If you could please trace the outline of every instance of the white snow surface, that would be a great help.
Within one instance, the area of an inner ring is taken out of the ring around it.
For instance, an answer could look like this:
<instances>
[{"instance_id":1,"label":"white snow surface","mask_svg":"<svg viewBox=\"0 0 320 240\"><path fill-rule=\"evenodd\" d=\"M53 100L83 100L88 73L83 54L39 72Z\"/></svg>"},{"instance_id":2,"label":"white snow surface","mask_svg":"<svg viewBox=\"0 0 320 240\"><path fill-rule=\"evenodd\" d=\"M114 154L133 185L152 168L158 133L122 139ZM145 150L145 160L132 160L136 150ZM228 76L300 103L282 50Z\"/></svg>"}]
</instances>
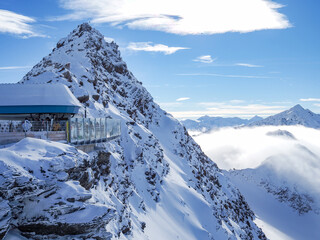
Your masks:
<instances>
[{"instance_id":1,"label":"white snow surface","mask_svg":"<svg viewBox=\"0 0 320 240\"><path fill-rule=\"evenodd\" d=\"M0 106L15 106L38 105L52 105L75 106L80 106L79 102L74 96L68 88L68 87L62 84L32 84L27 85L23 84L0 84Z\"/></svg>"},{"instance_id":2,"label":"white snow surface","mask_svg":"<svg viewBox=\"0 0 320 240\"><path fill-rule=\"evenodd\" d=\"M112 216L110 206L94 204L86 200L92 198L92 194L81 186L78 181L74 181L68 178L67 171L80 165L84 162L89 159L88 155L79 151L73 147L60 143L30 138L26 138L11 146L0 149L0 182L2 195L0 211L1 225L8 221L11 225L28 227L33 224L37 224L36 228L52 225L59 228L57 224L80 225L99 225L99 221L103 222L109 220ZM5 239L10 239L10 236L17 234L9 233ZM5 209L7 214L3 214Z\"/></svg>"},{"instance_id":3,"label":"white snow surface","mask_svg":"<svg viewBox=\"0 0 320 240\"><path fill-rule=\"evenodd\" d=\"M59 41L56 48L30 71L22 80L22 84L37 83L64 83L82 103L81 115L86 105L89 117L110 117L121 120L121 138L98 146L100 150L87 155L70 146L41 140L26 139L8 148L2 149L3 153L0 157L1 168L10 169L1 172L10 172L10 176L8 186L0 189L3 199L0 208L0 234L10 229L33 239L168 239L266 239L262 231L254 223L255 216L238 190L207 156L201 150L180 123L154 103L152 97L127 68L115 43L107 43L102 35L88 24L82 24L65 38ZM24 185L28 179L35 179L30 182L22 195L17 195L19 187L9 184L21 178L15 176L21 171ZM55 191L45 199L37 196L40 181L45 189L55 186ZM9 187L16 190L8 197ZM10 199L17 200L17 205L10 203ZM32 167L33 172L28 171L28 166ZM44 174L39 167L46 168Z\"/></svg>"},{"instance_id":4,"label":"white snow surface","mask_svg":"<svg viewBox=\"0 0 320 240\"><path fill-rule=\"evenodd\" d=\"M263 230L269 239L318 239L320 226L320 141L320 131L302 126L261 126L263 127L241 128L237 129L231 128L226 128L197 136L195 140L207 155L216 161L219 167L226 170L224 172L240 190L244 195L250 206L258 217L255 221Z\"/></svg>"}]
</instances>

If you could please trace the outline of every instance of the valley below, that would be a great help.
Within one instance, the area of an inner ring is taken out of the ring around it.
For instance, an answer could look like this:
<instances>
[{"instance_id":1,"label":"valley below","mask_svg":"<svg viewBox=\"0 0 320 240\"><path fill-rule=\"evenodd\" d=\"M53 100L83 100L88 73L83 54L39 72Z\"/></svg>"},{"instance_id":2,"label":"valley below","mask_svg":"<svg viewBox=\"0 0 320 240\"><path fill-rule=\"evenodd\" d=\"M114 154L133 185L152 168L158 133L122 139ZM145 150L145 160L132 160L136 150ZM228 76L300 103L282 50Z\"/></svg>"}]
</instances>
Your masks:
<instances>
[{"instance_id":1,"label":"valley below","mask_svg":"<svg viewBox=\"0 0 320 240\"><path fill-rule=\"evenodd\" d=\"M320 136L319 130L302 126L261 126L257 127L224 128L201 134L194 137L196 141L207 155L216 162L219 168L223 169L223 172L240 191L258 218L254 221L264 232L268 238L273 240L302 239L318 239L320 226L320 144L318 140Z\"/></svg>"}]
</instances>

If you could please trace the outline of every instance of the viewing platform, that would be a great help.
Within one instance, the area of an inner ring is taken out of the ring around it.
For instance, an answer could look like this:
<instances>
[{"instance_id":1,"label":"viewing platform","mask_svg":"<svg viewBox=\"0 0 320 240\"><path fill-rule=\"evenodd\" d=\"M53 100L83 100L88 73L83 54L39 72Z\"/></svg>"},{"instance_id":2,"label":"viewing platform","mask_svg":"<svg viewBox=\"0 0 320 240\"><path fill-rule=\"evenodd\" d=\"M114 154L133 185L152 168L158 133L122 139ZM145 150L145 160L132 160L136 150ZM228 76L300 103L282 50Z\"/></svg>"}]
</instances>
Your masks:
<instances>
[{"instance_id":1,"label":"viewing platform","mask_svg":"<svg viewBox=\"0 0 320 240\"><path fill-rule=\"evenodd\" d=\"M86 152L92 148L85 148L86 145L91 146L97 143L107 142L121 136L120 120L109 118L111 117L101 118L81 118L78 114L80 108L83 107L67 86L60 84L0 84L0 145L15 143L26 137L30 137L55 141L59 141L82 147Z\"/></svg>"},{"instance_id":2,"label":"viewing platform","mask_svg":"<svg viewBox=\"0 0 320 240\"><path fill-rule=\"evenodd\" d=\"M30 129L26 132L23 125L25 121L4 120L0 120L0 145L3 145L17 142L26 137L32 137L42 139L47 139L53 141L59 141L78 146L79 145L93 144L97 143L106 142L115 139L121 135L120 120L105 118L70 118L69 120L53 121L30 121Z\"/></svg>"}]
</instances>

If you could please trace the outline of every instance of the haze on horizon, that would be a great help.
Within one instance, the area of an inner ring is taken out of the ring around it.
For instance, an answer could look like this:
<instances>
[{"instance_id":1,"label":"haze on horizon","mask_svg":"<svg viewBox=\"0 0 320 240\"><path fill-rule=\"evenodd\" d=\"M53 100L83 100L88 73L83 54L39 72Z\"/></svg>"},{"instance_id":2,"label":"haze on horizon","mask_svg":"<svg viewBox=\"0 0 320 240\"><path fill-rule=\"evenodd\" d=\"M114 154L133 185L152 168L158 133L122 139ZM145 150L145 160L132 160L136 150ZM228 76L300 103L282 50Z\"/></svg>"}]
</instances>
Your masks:
<instances>
[{"instance_id":1,"label":"haze on horizon","mask_svg":"<svg viewBox=\"0 0 320 240\"><path fill-rule=\"evenodd\" d=\"M250 118L256 115L266 117L280 112L298 104L316 113L320 113L320 70L319 47L320 35L319 29L320 17L318 13L320 3L314 1L282 0L220 0L182 1L112 0L101 1L73 0L45 1L36 0L31 2L17 0L0 2L0 44L1 48L0 69L0 83L13 83L19 81L41 58L49 53L59 39L65 36L80 23L88 22L104 34L106 41L115 41L119 46L123 57L134 74L144 85L163 109L180 119L194 119L206 115L213 116Z\"/></svg>"}]
</instances>

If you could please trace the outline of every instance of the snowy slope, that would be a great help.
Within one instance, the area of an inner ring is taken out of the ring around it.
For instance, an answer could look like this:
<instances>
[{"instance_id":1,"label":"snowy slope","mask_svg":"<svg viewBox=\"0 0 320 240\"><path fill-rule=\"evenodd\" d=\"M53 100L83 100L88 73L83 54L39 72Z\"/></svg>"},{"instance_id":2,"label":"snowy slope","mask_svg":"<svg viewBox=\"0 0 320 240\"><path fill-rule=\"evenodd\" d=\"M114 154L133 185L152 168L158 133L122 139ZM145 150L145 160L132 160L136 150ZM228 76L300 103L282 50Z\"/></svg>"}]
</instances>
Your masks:
<instances>
[{"instance_id":1,"label":"snowy slope","mask_svg":"<svg viewBox=\"0 0 320 240\"><path fill-rule=\"evenodd\" d=\"M298 240L319 238L320 218L320 142L316 139L320 138L320 130L298 126L264 126L262 127L234 129L230 128L198 136L196 140L207 155L216 160L218 166L228 171L224 172L240 190L244 195L250 206L259 217L256 221L270 239L294 239Z\"/></svg>"},{"instance_id":2,"label":"snowy slope","mask_svg":"<svg viewBox=\"0 0 320 240\"><path fill-rule=\"evenodd\" d=\"M273 116L268 117L262 120L249 124L249 126L253 126L274 125L302 125L307 127L316 128L320 128L320 115L316 114L311 111L307 109L305 109L300 105L298 104L290 109L280 113Z\"/></svg>"},{"instance_id":3,"label":"snowy slope","mask_svg":"<svg viewBox=\"0 0 320 240\"><path fill-rule=\"evenodd\" d=\"M189 130L192 131L206 132L215 129L225 127L238 126L245 125L258 121L262 120L263 118L256 116L248 120L249 119L243 119L236 117L230 118L216 117L205 116L201 117L196 120L193 120L187 119L180 122Z\"/></svg>"},{"instance_id":4,"label":"snowy slope","mask_svg":"<svg viewBox=\"0 0 320 240\"><path fill-rule=\"evenodd\" d=\"M85 188L85 178L81 181L77 181L71 176L82 170L79 167L87 162L89 158L85 153L77 151L74 147L64 144L36 139L29 138L25 138L18 143L6 148L0 149L0 192L1 199L0 204L0 236L11 228L11 232L16 227L32 239L39 239L32 232L47 235L50 239L50 234L65 235L69 233L76 232L85 236L102 236L107 237L111 235L100 226L108 223L114 215L115 209L108 204L96 204L92 192ZM11 234L9 234L5 239L11 239Z\"/></svg>"},{"instance_id":5,"label":"snowy slope","mask_svg":"<svg viewBox=\"0 0 320 240\"><path fill-rule=\"evenodd\" d=\"M31 182L21 199L22 203L18 208L21 213L13 221L10 215L6 215L7 206L1 207L0 216L7 216L8 222L1 221L0 232L4 233L11 226L14 235L19 228L22 235L28 236L33 231L33 239L46 239L50 233L51 238L59 236L63 239L74 239L73 234L86 239L93 232L81 232L81 224L69 231L64 223L71 221L71 214L92 216L86 224L95 227L94 239L138 239L265 239L264 233L253 223L255 216L240 193L210 159L205 155L180 123L154 103L152 97L127 68L115 43L107 43L99 32L87 24L82 24L65 38L59 41L56 48L48 56L44 58L23 78L22 83L62 83L68 86L83 105L87 107L90 117L110 116L121 120L122 128L121 138L100 146L101 152L92 153L84 162L77 159L86 157L72 148L68 150L75 153L70 170L62 165L65 170L63 180L56 179L56 184L66 184L72 179L74 195L91 194L91 198L74 199L79 206L72 213L63 211L64 205L59 206L59 199L65 199L69 193L52 193L49 200L57 207L51 208L50 217L45 211L37 211L37 217L24 216L31 211L22 204L29 201L29 193L34 193L33 188L38 188L38 182ZM16 155L20 159L17 168L9 168L13 175L24 166L24 159L29 157L28 151L34 151L39 157L48 156L49 161L59 158L61 154L47 154L41 145L51 146L51 142L37 143L29 142L21 142L13 146L15 153L10 148L2 150ZM106 217L97 227L90 223L101 217ZM19 145L27 145L28 150L23 154L19 152ZM47 171L51 179L55 179L55 172ZM20 227L20 222L30 224L29 228ZM10 214L16 211L16 204L10 207ZM99 208L99 211L82 206L81 204ZM46 225L40 228L34 227L44 221ZM41 198L33 195L33 199L36 203ZM10 190L5 187L1 192L6 194ZM8 160L0 155L0 160L6 163ZM19 198L14 193L10 199ZM4 198L3 202L11 200L0 195Z\"/></svg>"}]
</instances>

